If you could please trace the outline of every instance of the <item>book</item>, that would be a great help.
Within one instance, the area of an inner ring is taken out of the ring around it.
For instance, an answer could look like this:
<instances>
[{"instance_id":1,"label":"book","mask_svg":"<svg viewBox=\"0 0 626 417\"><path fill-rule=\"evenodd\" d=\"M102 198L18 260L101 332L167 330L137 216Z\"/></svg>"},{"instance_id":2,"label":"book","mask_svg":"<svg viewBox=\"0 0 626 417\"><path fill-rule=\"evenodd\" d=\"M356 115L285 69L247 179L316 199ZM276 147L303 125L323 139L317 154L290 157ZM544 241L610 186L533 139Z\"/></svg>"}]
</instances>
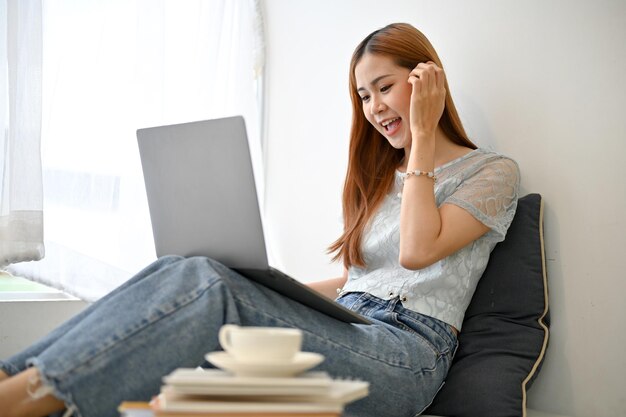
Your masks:
<instances>
[{"instance_id":1,"label":"book","mask_svg":"<svg viewBox=\"0 0 626 417\"><path fill-rule=\"evenodd\" d=\"M215 417L224 416L233 417L237 416L244 417L260 416L285 417L291 416L304 417L334 417L342 415L343 407L337 405L330 407L304 403L283 403L240 401L181 401L169 402L160 394L152 404L155 417Z\"/></svg>"},{"instance_id":2,"label":"book","mask_svg":"<svg viewBox=\"0 0 626 417\"><path fill-rule=\"evenodd\" d=\"M153 415L155 417L341 417L342 414L338 413L296 413L298 414L290 413L259 413L255 412L251 413L212 413L208 414L202 413L181 413L159 412Z\"/></svg>"},{"instance_id":3,"label":"book","mask_svg":"<svg viewBox=\"0 0 626 417\"><path fill-rule=\"evenodd\" d=\"M260 413L256 412L248 413L187 413L165 412L157 412L153 417L341 417L342 413L278 413L274 412L270 413Z\"/></svg>"},{"instance_id":4,"label":"book","mask_svg":"<svg viewBox=\"0 0 626 417\"><path fill-rule=\"evenodd\" d=\"M190 413L159 410L154 411L153 407L156 406L156 402L151 403L145 402L123 402L119 407L120 417L210 417L340 417L341 413L282 413L278 414L274 412L270 413L248 412L245 413L233 412L224 413L218 412L199 413L195 412Z\"/></svg>"},{"instance_id":5,"label":"book","mask_svg":"<svg viewBox=\"0 0 626 417\"><path fill-rule=\"evenodd\" d=\"M211 369L192 369L180 368L164 377L160 394L154 399L151 405L155 417L217 417L221 416L236 417L270 416L283 417L337 417L341 415L346 404L368 396L369 383L357 380L334 379L324 372L309 372L292 377L237 376L221 370Z\"/></svg>"},{"instance_id":6,"label":"book","mask_svg":"<svg viewBox=\"0 0 626 417\"><path fill-rule=\"evenodd\" d=\"M132 402L126 401L122 402L118 408L119 414L120 412L120 417L154 417L154 411L150 403L146 402Z\"/></svg>"},{"instance_id":7,"label":"book","mask_svg":"<svg viewBox=\"0 0 626 417\"><path fill-rule=\"evenodd\" d=\"M322 391L315 389L307 392L301 389L295 390L288 388L282 390L269 389L264 385L257 391L250 387L244 387L244 391L238 387L229 392L224 389L217 389L214 393L202 395L190 394L173 386L162 386L160 397L170 408L181 403L194 403L211 401L211 403L221 402L225 403L240 402L273 403L307 403L343 405L364 397L368 394L368 383L361 381L339 380L331 380L330 384Z\"/></svg>"},{"instance_id":8,"label":"book","mask_svg":"<svg viewBox=\"0 0 626 417\"><path fill-rule=\"evenodd\" d=\"M212 369L193 369L181 368L162 378L165 383L173 392L190 395L214 395L231 396L254 395L293 395L322 394L327 393L332 381L326 372L309 372L297 377L268 377L234 376L224 371Z\"/></svg>"}]
</instances>

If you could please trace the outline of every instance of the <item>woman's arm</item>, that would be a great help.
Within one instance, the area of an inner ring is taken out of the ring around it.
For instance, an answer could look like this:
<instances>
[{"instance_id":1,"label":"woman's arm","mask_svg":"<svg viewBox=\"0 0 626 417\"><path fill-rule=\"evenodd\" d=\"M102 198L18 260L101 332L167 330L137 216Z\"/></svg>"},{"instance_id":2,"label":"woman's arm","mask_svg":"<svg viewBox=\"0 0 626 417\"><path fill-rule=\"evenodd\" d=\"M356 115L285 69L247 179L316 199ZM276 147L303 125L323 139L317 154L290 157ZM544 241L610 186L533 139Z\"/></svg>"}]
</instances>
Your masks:
<instances>
[{"instance_id":1,"label":"woman's arm","mask_svg":"<svg viewBox=\"0 0 626 417\"><path fill-rule=\"evenodd\" d=\"M400 251L399 262L406 269L420 269L430 265L462 248L490 230L464 209L451 204L445 204L438 208L435 200L433 179L424 175L412 176L406 178L402 195L400 230ZM430 172L434 171L435 159L436 132L443 109L446 95L443 70L431 63L420 64L411 72L409 80L413 87L411 98L411 121L412 143L406 172L417 170Z\"/></svg>"},{"instance_id":2,"label":"woman's arm","mask_svg":"<svg viewBox=\"0 0 626 417\"><path fill-rule=\"evenodd\" d=\"M337 297L337 289L342 288L347 280L347 271L344 267L344 272L342 277L334 278L310 283L306 284L311 288L322 294L329 298L334 299Z\"/></svg>"},{"instance_id":3,"label":"woman's arm","mask_svg":"<svg viewBox=\"0 0 626 417\"><path fill-rule=\"evenodd\" d=\"M452 204L444 204L438 210L434 201L433 191L431 191L432 202L428 201L427 193L421 192L426 186L409 186L403 194L401 221L400 264L406 269L420 269L428 266L448 256L477 239L490 229L464 209Z\"/></svg>"}]
</instances>

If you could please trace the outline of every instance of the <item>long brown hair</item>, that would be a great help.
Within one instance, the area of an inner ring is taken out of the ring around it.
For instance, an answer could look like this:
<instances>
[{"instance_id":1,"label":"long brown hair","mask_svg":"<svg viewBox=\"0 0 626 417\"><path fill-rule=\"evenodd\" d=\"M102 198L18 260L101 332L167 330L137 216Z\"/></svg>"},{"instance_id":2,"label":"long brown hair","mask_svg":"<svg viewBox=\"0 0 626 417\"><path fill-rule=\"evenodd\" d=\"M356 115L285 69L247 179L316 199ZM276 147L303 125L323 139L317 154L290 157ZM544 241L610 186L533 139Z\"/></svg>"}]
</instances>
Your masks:
<instances>
[{"instance_id":1,"label":"long brown hair","mask_svg":"<svg viewBox=\"0 0 626 417\"><path fill-rule=\"evenodd\" d=\"M444 68L433 46L421 32L409 24L395 22L368 35L358 46L353 53L350 65L349 84L352 107L352 122L350 138L348 167L343 190L343 208L344 232L329 248L329 252L336 252L333 260L342 259L345 267L365 265L361 249L364 228L384 198L391 190L394 179L394 172L404 156L404 149L394 149L387 141L366 119L363 112L361 99L357 92L355 68L365 53L384 55L390 58L399 66L412 70L418 63L431 61ZM467 137L451 97L446 80L445 86L446 90L445 106L439 125L445 134L455 143L475 149L477 148Z\"/></svg>"}]
</instances>

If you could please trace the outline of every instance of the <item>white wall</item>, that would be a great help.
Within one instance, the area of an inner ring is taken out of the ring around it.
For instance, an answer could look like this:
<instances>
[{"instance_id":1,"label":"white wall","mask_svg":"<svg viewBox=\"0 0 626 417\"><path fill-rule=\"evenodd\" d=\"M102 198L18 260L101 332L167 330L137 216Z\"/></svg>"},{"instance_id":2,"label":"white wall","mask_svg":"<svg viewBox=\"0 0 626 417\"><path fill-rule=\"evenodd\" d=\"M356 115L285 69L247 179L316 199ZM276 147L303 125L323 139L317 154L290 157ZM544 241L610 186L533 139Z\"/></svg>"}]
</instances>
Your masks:
<instances>
[{"instance_id":1,"label":"white wall","mask_svg":"<svg viewBox=\"0 0 626 417\"><path fill-rule=\"evenodd\" d=\"M340 266L330 264L324 250L340 233L340 193L345 172L350 115L347 81L349 57L357 43L373 30L395 21L406 21L421 29L431 40L443 60L452 93L469 134L478 145L498 150L515 158L521 164L523 192L540 192L546 200L545 225L552 320L552 338L542 373L530 392L531 407L580 417L626 415L625 305L626 277L624 270L626 195L626 46L626 3L621 1L543 0L497 2L484 0L460 1L288 0L265 0L268 55L267 80L267 127L268 142L267 225L276 265L306 281L340 274Z\"/></svg>"},{"instance_id":2,"label":"white wall","mask_svg":"<svg viewBox=\"0 0 626 417\"><path fill-rule=\"evenodd\" d=\"M5 359L21 351L32 344L70 318L84 309L88 304L84 301L57 294L43 293L21 293L15 294L9 292L0 294L0 358Z\"/></svg>"}]
</instances>

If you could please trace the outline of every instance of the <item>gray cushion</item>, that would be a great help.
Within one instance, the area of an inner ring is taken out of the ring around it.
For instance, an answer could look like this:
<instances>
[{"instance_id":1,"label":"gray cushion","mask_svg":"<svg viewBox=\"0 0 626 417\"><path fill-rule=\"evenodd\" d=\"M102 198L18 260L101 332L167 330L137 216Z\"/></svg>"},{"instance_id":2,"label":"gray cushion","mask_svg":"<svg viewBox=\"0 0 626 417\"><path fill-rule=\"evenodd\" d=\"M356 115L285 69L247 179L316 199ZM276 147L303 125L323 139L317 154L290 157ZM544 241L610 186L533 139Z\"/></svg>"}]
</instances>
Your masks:
<instances>
[{"instance_id":1,"label":"gray cushion","mask_svg":"<svg viewBox=\"0 0 626 417\"><path fill-rule=\"evenodd\" d=\"M496 245L466 313L459 339L459 346L445 384L425 413L440 416L471 417L515 417L523 415L526 405L526 391L538 373L547 346L549 322L542 227L542 200L540 194L530 194L519 199L517 212L504 241Z\"/></svg>"}]
</instances>

